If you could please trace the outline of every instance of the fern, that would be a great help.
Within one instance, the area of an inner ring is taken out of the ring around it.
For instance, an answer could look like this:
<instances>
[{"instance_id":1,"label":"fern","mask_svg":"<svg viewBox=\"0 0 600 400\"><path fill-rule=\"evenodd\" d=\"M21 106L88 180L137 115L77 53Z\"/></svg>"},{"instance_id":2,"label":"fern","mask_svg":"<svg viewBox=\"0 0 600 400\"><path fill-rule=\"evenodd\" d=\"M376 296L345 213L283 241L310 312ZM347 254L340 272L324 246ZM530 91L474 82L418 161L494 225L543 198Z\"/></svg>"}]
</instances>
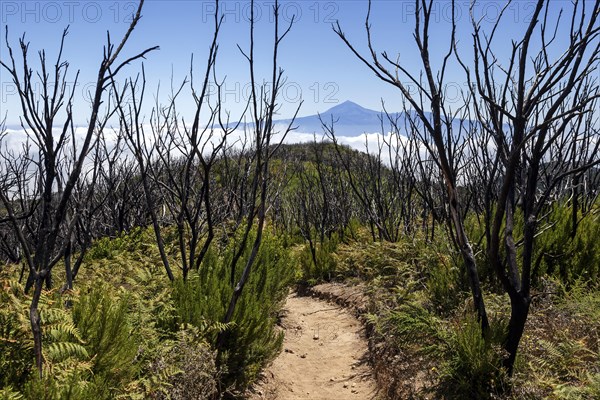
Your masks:
<instances>
[{"instance_id":1,"label":"fern","mask_svg":"<svg viewBox=\"0 0 600 400\"><path fill-rule=\"evenodd\" d=\"M79 344L66 342L55 342L45 346L43 351L44 359L51 363L59 362L68 358L73 357L81 359L87 359L89 356L86 348Z\"/></svg>"},{"instance_id":2,"label":"fern","mask_svg":"<svg viewBox=\"0 0 600 400\"><path fill-rule=\"evenodd\" d=\"M30 332L30 325L27 316L27 306L25 302L15 296L12 288L19 285L14 281L2 281L0 284L5 290L0 291L0 302L2 306L0 309L0 372L0 387L11 386L16 387L20 387L24 384L31 372L33 357L33 344Z\"/></svg>"},{"instance_id":3,"label":"fern","mask_svg":"<svg viewBox=\"0 0 600 400\"><path fill-rule=\"evenodd\" d=\"M23 289L16 281L2 281L0 292L0 384L12 397L34 399L108 399L117 398L140 399L148 398L163 399L206 398L214 395L219 379L221 385L242 389L258 375L258 371L278 352L283 337L275 328L275 318L286 296L294 271L290 266L289 257L281 239L266 231L256 264L230 324L221 323L232 290L228 282L230 260L235 248L233 239L228 245L214 243L198 272L192 271L187 282L177 281L173 284L156 276L164 273L160 267L160 258L149 230L140 230L131 235L98 241L86 258L79 275L76 290L60 294L57 290L43 291L40 301L40 309L43 340L44 373L42 380L32 374L33 358L31 330L28 315L29 298L23 294ZM222 370L217 369L216 355L210 344L223 332L227 337L221 360ZM250 245L239 262L242 266L249 254ZM176 251L178 247L168 244L169 251Z\"/></svg>"},{"instance_id":4,"label":"fern","mask_svg":"<svg viewBox=\"0 0 600 400\"><path fill-rule=\"evenodd\" d=\"M538 360L539 369L551 372L559 379L564 382L565 381L575 380L579 379L580 371L586 365L598 358L598 354L586 347L585 342L564 336L557 341L553 342L542 339L538 340L538 344L544 353Z\"/></svg>"},{"instance_id":5,"label":"fern","mask_svg":"<svg viewBox=\"0 0 600 400\"><path fill-rule=\"evenodd\" d=\"M559 384L554 387L553 394L556 398L565 400L596 399L600 398L600 373L590 374L592 373L586 373L583 385L563 384Z\"/></svg>"},{"instance_id":6,"label":"fern","mask_svg":"<svg viewBox=\"0 0 600 400\"><path fill-rule=\"evenodd\" d=\"M5 387L0 389L0 400L23 400L24 396L20 393L16 391L11 387L9 386L10 387Z\"/></svg>"},{"instance_id":7,"label":"fern","mask_svg":"<svg viewBox=\"0 0 600 400\"><path fill-rule=\"evenodd\" d=\"M418 344L418 346L424 353L431 354L439 353L442 349L443 344L447 337L447 333L440 319L431 313L418 303L414 302L406 302L390 312L389 315L380 321L379 331L384 332L392 332L399 341L409 344ZM422 341L424 337L430 338L427 342Z\"/></svg>"},{"instance_id":8,"label":"fern","mask_svg":"<svg viewBox=\"0 0 600 400\"><path fill-rule=\"evenodd\" d=\"M46 329L46 334L50 337L55 340L59 340L65 336L69 336L74 338L81 343L84 343L84 341L81 337L79 331L73 322L69 321L70 322L59 322L54 324Z\"/></svg>"},{"instance_id":9,"label":"fern","mask_svg":"<svg viewBox=\"0 0 600 400\"><path fill-rule=\"evenodd\" d=\"M148 371L141 377L130 384L128 388L117 398L130 399L144 398L165 399L210 398L215 394L217 385L215 379L217 375L215 363L215 355L208 345L202 338L201 332L197 327L189 326L177 332L177 339L163 342L158 355L152 362Z\"/></svg>"}]
</instances>

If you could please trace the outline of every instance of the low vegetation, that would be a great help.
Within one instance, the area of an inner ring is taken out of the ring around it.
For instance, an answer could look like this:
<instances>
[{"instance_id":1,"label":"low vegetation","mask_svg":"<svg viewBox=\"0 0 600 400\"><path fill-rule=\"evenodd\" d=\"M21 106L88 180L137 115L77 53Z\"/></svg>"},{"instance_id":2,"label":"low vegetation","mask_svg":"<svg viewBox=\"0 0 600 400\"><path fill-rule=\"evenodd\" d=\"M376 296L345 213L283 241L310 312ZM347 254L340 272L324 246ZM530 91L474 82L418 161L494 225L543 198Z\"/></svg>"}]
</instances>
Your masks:
<instances>
[{"instance_id":1,"label":"low vegetation","mask_svg":"<svg viewBox=\"0 0 600 400\"><path fill-rule=\"evenodd\" d=\"M256 269L246 288L248 295L243 297L230 324L221 324L224 302L229 298L232 289L224 278L232 248L212 248L199 271L193 271L185 283L180 276L172 283L162 277L159 251L152 242L152 230L139 229L117 238L100 240L90 249L82 268L82 283L72 290L44 290L41 298L44 353L44 376L41 381L34 372L33 347L27 316L28 296L23 294L23 286L11 278L16 267L2 269L2 308L0 312L2 331L0 338L0 364L2 371L2 398L73 399L153 398L166 399L210 398L219 392L234 395L241 392L279 351L282 339L275 326L275 321L287 291L294 270L290 268L288 250L284 248L282 241L271 234L266 234L257 260ZM215 340L218 334L226 334L226 340L220 349L215 348Z\"/></svg>"},{"instance_id":2,"label":"low vegetation","mask_svg":"<svg viewBox=\"0 0 600 400\"><path fill-rule=\"evenodd\" d=\"M594 280L588 279L599 264L583 259L573 260L569 248L595 246L596 242L587 229L581 230L574 239L561 243L563 260L554 260L562 269L544 270L536 286L534 297L534 310L529 321L514 375L509 378L501 363L508 319L510 315L506 297L494 281L486 282L484 289L491 318L488 336L482 336L477 319L470 313L473 306L468 288L461 273L460 258L450 248L443 235L431 242L420 235L394 243L368 242L368 233L363 227L361 236L338 245L325 265L331 266L325 274L347 285L361 284L369 300L362 316L371 330L372 361L380 388L388 398L569 399L592 399L598 395L598 372L600 368L600 319L597 314L600 290ZM557 246L555 232L548 231L539 237L539 253L548 253ZM323 272L315 269L316 275L305 276L306 280L322 281ZM565 215L565 207L551 213L556 216ZM596 227L595 217L584 223ZM565 273L572 278L565 282Z\"/></svg>"}]
</instances>

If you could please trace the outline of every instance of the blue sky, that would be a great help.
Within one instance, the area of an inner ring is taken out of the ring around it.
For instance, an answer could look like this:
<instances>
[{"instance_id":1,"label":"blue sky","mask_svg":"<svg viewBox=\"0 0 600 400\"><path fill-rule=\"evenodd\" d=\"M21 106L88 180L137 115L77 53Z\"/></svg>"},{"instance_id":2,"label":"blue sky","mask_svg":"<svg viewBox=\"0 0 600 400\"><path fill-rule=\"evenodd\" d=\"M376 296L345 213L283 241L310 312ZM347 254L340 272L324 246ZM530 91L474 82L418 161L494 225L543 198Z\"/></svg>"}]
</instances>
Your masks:
<instances>
[{"instance_id":1,"label":"blue sky","mask_svg":"<svg viewBox=\"0 0 600 400\"><path fill-rule=\"evenodd\" d=\"M367 1L281 1L282 26L295 14L296 23L280 49L280 64L285 70L287 81L283 91L281 118L290 117L301 98L305 101L299 115L307 115L326 110L346 100L354 101L368 108L379 109L382 97L391 111L402 109L398 91L374 77L350 52L332 30L332 23L338 20L351 41L364 51L366 40L364 21L367 9ZM37 65L36 52L44 48L51 60L56 53L62 30L70 24L64 57L71 63L71 78L77 69L81 70L80 82L76 91L80 108L77 123L85 123L86 113L85 103L86 91L94 81L108 29L114 42L119 39L128 26L128 18L136 8L136 1L4 1L0 2L2 31L0 56L5 61L7 54L4 33L5 26L9 27L9 42L18 50L17 38L25 32L30 45L31 65ZM146 0L142 18L123 55L130 55L147 47L159 45L160 51L149 54L144 64L148 79L148 92L154 93L159 82L164 93L169 87L171 74L178 83L188 74L192 52L196 61L196 76L200 76L204 67L204 58L211 40L213 1ZM249 81L247 65L237 46L248 49L250 3L245 1L223 1L220 8L226 17L219 42L218 73L220 79L226 78L225 107L235 115L241 111ZM373 38L379 51L386 51L395 58L398 53L403 64L413 71L420 70L412 38L414 18L414 1L373 1L372 20ZM257 52L259 75L268 79L273 31L271 12L273 1L256 1L257 29ZM498 43L501 54L508 49L511 37L523 31L533 10L534 2L522 0L512 4L507 12ZM449 2L438 2L433 12L432 45L434 55L438 60L447 49L450 9ZM18 123L19 104L6 72L0 70L2 87L0 110L3 116L8 111L8 125ZM471 45L467 0L457 2L460 47L468 52ZM494 20L504 1L482 1L475 9L475 14L488 22ZM459 87L466 82L459 70L452 68L449 81ZM141 65L139 61L121 73L120 79L139 73ZM570 2L560 0L552 2L551 15L557 15L559 7L570 8ZM180 112L186 112L184 103L191 105L191 100L182 102Z\"/></svg>"}]
</instances>

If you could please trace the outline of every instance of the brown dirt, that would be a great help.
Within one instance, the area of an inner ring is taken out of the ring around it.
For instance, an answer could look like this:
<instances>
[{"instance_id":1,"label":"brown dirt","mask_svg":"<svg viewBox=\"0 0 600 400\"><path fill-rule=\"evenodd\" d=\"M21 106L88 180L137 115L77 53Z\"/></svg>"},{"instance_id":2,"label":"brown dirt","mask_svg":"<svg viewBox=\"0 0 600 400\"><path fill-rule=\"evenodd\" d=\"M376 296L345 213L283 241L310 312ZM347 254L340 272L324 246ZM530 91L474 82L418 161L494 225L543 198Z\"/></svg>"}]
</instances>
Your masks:
<instances>
[{"instance_id":1,"label":"brown dirt","mask_svg":"<svg viewBox=\"0 0 600 400\"><path fill-rule=\"evenodd\" d=\"M296 399L326 400L335 399L377 399L376 388L370 368L367 363L368 347L362 324L344 308L315 298L293 293L288 297L281 324L285 334L282 352L264 373L261 381L255 387L249 398L254 400L265 399L291 400Z\"/></svg>"},{"instance_id":2,"label":"brown dirt","mask_svg":"<svg viewBox=\"0 0 600 400\"><path fill-rule=\"evenodd\" d=\"M342 283L325 283L308 289L310 293L323 299L334 302L353 312L363 323L370 333L368 338L373 375L377 383L379 397L389 399L420 399L437 398L441 396L431 396L428 389L435 385L435 374L431 368L438 365L411 351L411 349L404 346L400 346L391 335L383 336L374 332L374 328L369 322L366 317L368 313L377 313L374 303L378 297L376 293L367 294L367 287L360 283L349 285Z\"/></svg>"}]
</instances>

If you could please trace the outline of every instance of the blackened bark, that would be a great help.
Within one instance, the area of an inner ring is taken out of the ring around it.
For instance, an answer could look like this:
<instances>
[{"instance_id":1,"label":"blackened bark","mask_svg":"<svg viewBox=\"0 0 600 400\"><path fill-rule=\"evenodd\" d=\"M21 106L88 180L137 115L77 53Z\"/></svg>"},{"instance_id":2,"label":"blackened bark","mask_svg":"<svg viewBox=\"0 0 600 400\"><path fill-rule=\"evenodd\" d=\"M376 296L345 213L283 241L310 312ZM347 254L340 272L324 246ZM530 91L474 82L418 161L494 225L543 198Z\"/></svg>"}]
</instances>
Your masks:
<instances>
[{"instance_id":1,"label":"blackened bark","mask_svg":"<svg viewBox=\"0 0 600 400\"><path fill-rule=\"evenodd\" d=\"M519 293L515 293L510 296L511 306L511 314L509 322L507 336L504 345L505 350L508 352L508 356L503 360L503 365L506 369L509 376L512 376L520 341L524 332L525 326L528 316L531 300L529 296L524 296Z\"/></svg>"},{"instance_id":2,"label":"blackened bark","mask_svg":"<svg viewBox=\"0 0 600 400\"><path fill-rule=\"evenodd\" d=\"M44 278L39 274L37 274L33 280L33 286L34 290L29 313L34 342L34 354L36 362L36 367L38 372L39 378L42 378L43 359L42 346L41 322L38 307L41 295Z\"/></svg>"}]
</instances>

